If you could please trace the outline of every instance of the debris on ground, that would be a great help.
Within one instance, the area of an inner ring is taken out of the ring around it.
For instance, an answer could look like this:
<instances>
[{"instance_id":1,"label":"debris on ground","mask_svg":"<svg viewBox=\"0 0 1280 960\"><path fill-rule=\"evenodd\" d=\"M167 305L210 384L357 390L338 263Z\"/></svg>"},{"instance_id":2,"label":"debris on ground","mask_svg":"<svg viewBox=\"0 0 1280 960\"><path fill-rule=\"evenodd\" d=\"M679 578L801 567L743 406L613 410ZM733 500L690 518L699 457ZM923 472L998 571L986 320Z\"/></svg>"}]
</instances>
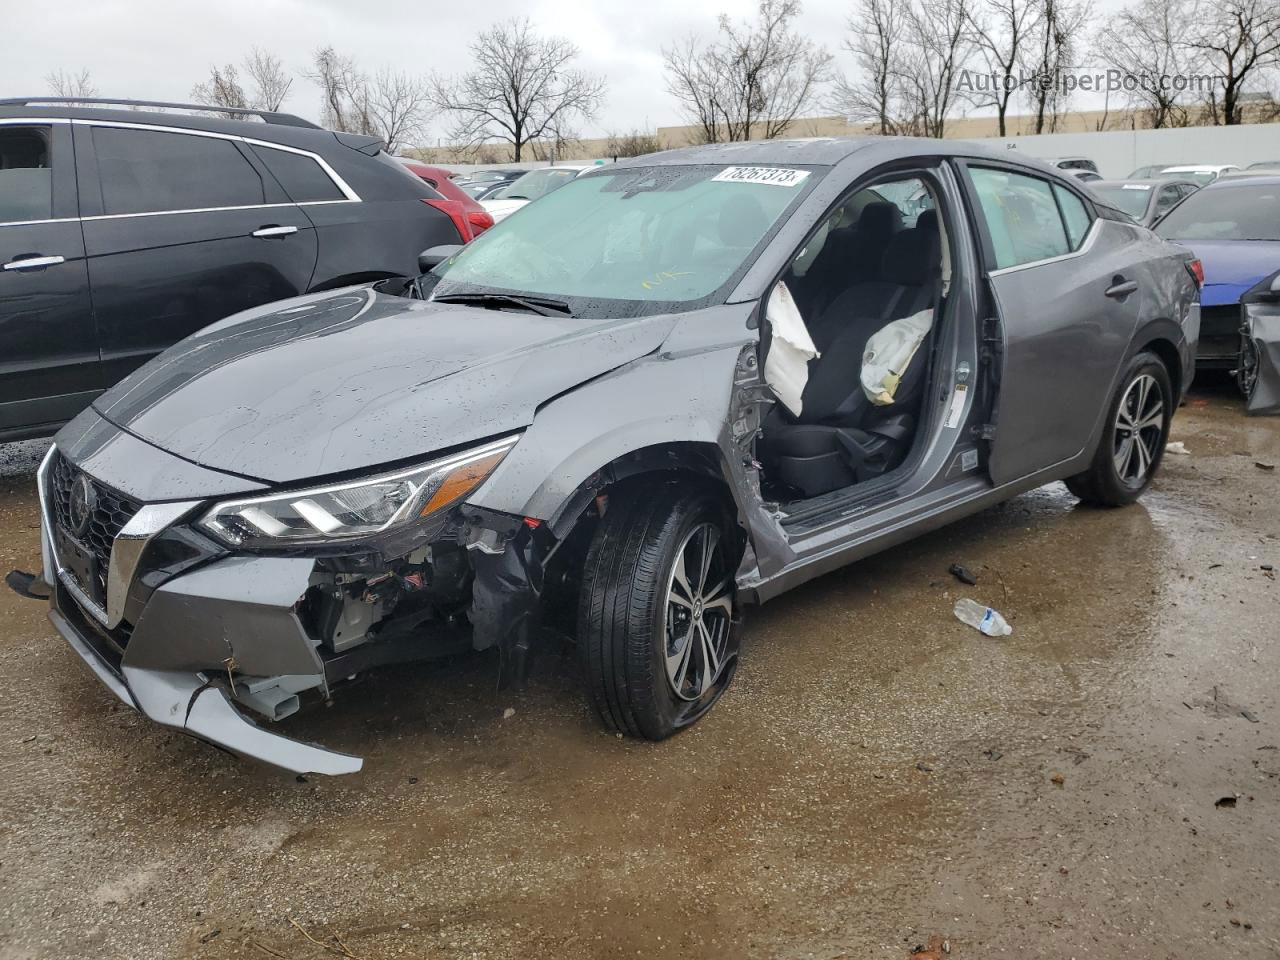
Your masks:
<instances>
[{"instance_id":1,"label":"debris on ground","mask_svg":"<svg viewBox=\"0 0 1280 960\"><path fill-rule=\"evenodd\" d=\"M974 585L978 582L976 575L960 564L954 563L948 567L948 572L958 580L967 585Z\"/></svg>"},{"instance_id":2,"label":"debris on ground","mask_svg":"<svg viewBox=\"0 0 1280 960\"><path fill-rule=\"evenodd\" d=\"M503 719L509 719L515 716L516 711L513 707L509 707L504 710L503 715Z\"/></svg>"},{"instance_id":3,"label":"debris on ground","mask_svg":"<svg viewBox=\"0 0 1280 960\"><path fill-rule=\"evenodd\" d=\"M1275 464L1261 461L1255 461L1255 467L1265 471L1275 471Z\"/></svg>"},{"instance_id":4,"label":"debris on ground","mask_svg":"<svg viewBox=\"0 0 1280 960\"><path fill-rule=\"evenodd\" d=\"M1076 747L1069 746L1060 748L1060 752L1065 753L1072 757L1074 765L1080 765L1092 755Z\"/></svg>"},{"instance_id":5,"label":"debris on ground","mask_svg":"<svg viewBox=\"0 0 1280 960\"><path fill-rule=\"evenodd\" d=\"M983 752L983 756L987 757L989 760L996 761L1000 760L1003 757L1003 753L998 749L992 748Z\"/></svg>"},{"instance_id":6,"label":"debris on ground","mask_svg":"<svg viewBox=\"0 0 1280 960\"><path fill-rule=\"evenodd\" d=\"M1065 782L1065 776L1059 773L1055 773L1049 780L1056 786L1063 786Z\"/></svg>"},{"instance_id":7,"label":"debris on ground","mask_svg":"<svg viewBox=\"0 0 1280 960\"><path fill-rule=\"evenodd\" d=\"M1174 441L1166 444L1166 452L1171 454L1180 455L1190 455L1190 451L1182 441Z\"/></svg>"},{"instance_id":8,"label":"debris on ground","mask_svg":"<svg viewBox=\"0 0 1280 960\"><path fill-rule=\"evenodd\" d=\"M927 945L918 945L911 950L910 957L914 960L942 960L943 956L950 954L951 950L949 941L938 935L934 935L929 938Z\"/></svg>"},{"instance_id":9,"label":"debris on ground","mask_svg":"<svg viewBox=\"0 0 1280 960\"><path fill-rule=\"evenodd\" d=\"M1245 706L1231 702L1227 695L1226 689L1215 684L1206 695L1193 701L1191 705L1183 703L1190 708L1194 705L1214 717L1221 718L1239 716L1252 723L1258 723L1259 719L1253 711Z\"/></svg>"},{"instance_id":10,"label":"debris on ground","mask_svg":"<svg viewBox=\"0 0 1280 960\"><path fill-rule=\"evenodd\" d=\"M1234 794L1228 796L1220 797L1214 804L1215 808L1234 808L1237 803L1237 798Z\"/></svg>"},{"instance_id":11,"label":"debris on ground","mask_svg":"<svg viewBox=\"0 0 1280 960\"><path fill-rule=\"evenodd\" d=\"M1000 613L971 599L961 598L954 606L954 614L962 622L991 637L1009 636L1012 632L1012 628Z\"/></svg>"},{"instance_id":12,"label":"debris on ground","mask_svg":"<svg viewBox=\"0 0 1280 960\"><path fill-rule=\"evenodd\" d=\"M933 768L924 763L916 763L916 769L922 772L927 773L931 773L933 770Z\"/></svg>"}]
</instances>

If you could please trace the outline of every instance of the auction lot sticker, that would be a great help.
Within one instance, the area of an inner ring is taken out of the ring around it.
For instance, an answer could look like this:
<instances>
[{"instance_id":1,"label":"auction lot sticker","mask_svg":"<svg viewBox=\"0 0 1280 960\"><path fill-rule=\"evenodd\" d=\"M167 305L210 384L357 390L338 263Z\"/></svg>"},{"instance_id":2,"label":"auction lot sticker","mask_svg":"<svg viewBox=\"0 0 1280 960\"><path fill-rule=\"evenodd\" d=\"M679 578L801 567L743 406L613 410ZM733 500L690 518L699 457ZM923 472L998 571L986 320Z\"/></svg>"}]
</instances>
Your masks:
<instances>
[{"instance_id":1,"label":"auction lot sticker","mask_svg":"<svg viewBox=\"0 0 1280 960\"><path fill-rule=\"evenodd\" d=\"M726 168L710 179L714 181L764 184L789 187L797 185L809 175L809 171L784 168L750 167L731 166Z\"/></svg>"}]
</instances>

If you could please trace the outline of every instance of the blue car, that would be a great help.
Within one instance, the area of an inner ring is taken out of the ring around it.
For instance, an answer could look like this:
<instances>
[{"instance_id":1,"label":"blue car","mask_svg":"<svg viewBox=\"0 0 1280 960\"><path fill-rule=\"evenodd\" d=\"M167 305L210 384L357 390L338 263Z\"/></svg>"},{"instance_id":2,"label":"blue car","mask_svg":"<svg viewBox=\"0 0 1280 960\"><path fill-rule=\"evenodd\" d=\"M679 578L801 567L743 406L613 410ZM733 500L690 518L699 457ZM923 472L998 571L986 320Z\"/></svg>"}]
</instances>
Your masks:
<instances>
[{"instance_id":1,"label":"blue car","mask_svg":"<svg viewBox=\"0 0 1280 960\"><path fill-rule=\"evenodd\" d=\"M1187 198L1154 226L1156 234L1189 247L1201 262L1205 281L1201 293L1201 325L1197 362L1197 369L1235 369L1241 360L1241 299L1280 270L1280 176L1218 180Z\"/></svg>"}]
</instances>

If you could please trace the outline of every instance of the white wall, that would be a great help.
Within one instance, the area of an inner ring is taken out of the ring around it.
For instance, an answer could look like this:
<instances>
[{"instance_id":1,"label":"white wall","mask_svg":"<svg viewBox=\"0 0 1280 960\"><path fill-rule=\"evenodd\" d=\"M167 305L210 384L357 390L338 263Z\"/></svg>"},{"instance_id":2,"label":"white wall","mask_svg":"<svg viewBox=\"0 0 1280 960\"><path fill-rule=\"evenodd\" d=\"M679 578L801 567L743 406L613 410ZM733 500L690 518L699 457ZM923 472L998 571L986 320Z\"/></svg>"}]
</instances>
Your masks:
<instances>
[{"instance_id":1,"label":"white wall","mask_svg":"<svg viewBox=\"0 0 1280 960\"><path fill-rule=\"evenodd\" d=\"M1109 178L1123 178L1137 167L1152 164L1229 163L1244 167L1251 163L1265 161L1280 161L1280 124L1250 124L1231 126L1032 135L1009 138L983 138L967 141L994 150L1011 149L1042 160L1070 156L1085 156L1095 161L1101 174Z\"/></svg>"}]
</instances>

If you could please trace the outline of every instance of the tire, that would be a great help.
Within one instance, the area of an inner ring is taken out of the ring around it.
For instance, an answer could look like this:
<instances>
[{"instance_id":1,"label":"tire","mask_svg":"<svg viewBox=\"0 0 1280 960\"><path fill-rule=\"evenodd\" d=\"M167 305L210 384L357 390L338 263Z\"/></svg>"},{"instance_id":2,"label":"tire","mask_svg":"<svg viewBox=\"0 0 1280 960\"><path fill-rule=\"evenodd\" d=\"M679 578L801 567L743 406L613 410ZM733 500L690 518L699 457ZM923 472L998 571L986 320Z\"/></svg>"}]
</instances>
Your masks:
<instances>
[{"instance_id":1,"label":"tire","mask_svg":"<svg viewBox=\"0 0 1280 960\"><path fill-rule=\"evenodd\" d=\"M1141 352L1129 361L1109 405L1102 436L1090 467L1085 471L1066 480L1067 489L1087 505L1102 507L1116 507L1131 504L1141 496L1157 472L1162 460L1174 411L1171 385L1167 369L1158 357L1148 352ZM1138 427L1137 440L1133 439L1135 423ZM1158 401L1152 394L1159 391Z\"/></svg>"},{"instance_id":2,"label":"tire","mask_svg":"<svg viewBox=\"0 0 1280 960\"><path fill-rule=\"evenodd\" d=\"M634 737L660 741L696 721L718 701L736 672L739 636L734 574L740 552L739 537L722 498L709 488L676 482L616 489L586 553L579 604L577 643L584 679L591 705L607 728ZM710 570L703 576L696 562L706 541L712 545Z\"/></svg>"}]
</instances>

